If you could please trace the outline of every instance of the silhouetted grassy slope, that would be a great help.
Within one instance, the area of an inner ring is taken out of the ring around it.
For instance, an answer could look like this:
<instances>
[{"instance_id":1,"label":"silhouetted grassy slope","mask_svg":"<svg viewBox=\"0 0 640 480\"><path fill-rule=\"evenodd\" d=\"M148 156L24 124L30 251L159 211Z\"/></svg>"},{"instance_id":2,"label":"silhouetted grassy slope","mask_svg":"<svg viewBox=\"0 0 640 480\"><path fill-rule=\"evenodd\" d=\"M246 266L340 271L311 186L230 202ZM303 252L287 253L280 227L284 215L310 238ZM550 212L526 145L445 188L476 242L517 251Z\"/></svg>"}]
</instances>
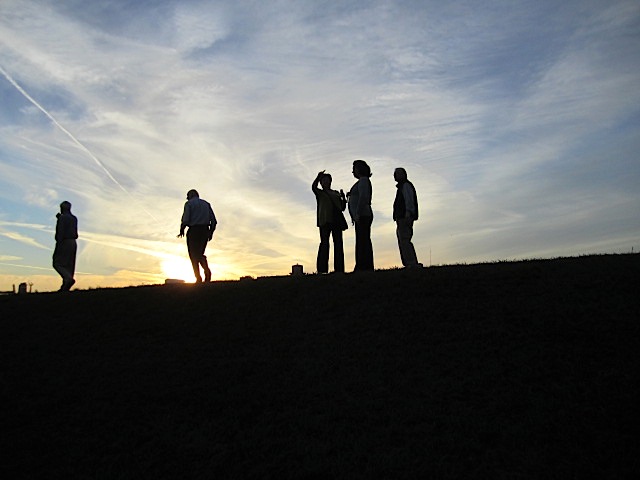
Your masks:
<instances>
[{"instance_id":1,"label":"silhouetted grassy slope","mask_svg":"<svg viewBox=\"0 0 640 480\"><path fill-rule=\"evenodd\" d=\"M419 478L431 474L441 478L621 478L638 471L636 432L631 420L636 404L640 260L637 254L431 268L419 272L395 270L361 274L275 278L197 286L160 286L1 297L2 432L3 478Z\"/></svg>"}]
</instances>

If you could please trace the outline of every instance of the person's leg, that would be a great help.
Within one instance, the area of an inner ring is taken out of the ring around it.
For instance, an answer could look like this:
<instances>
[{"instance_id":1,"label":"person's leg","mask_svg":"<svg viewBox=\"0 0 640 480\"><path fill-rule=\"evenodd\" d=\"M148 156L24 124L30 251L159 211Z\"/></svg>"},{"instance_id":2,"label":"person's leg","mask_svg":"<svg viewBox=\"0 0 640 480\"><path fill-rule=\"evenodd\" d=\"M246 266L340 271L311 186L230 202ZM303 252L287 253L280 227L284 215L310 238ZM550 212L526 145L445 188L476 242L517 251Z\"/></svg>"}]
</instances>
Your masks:
<instances>
[{"instance_id":1,"label":"person's leg","mask_svg":"<svg viewBox=\"0 0 640 480\"><path fill-rule=\"evenodd\" d=\"M320 242L318 250L317 259L317 273L328 273L328 264L330 248L329 243L329 236L331 232L331 227L326 225L319 227L320 238Z\"/></svg>"},{"instance_id":2,"label":"person's leg","mask_svg":"<svg viewBox=\"0 0 640 480\"><path fill-rule=\"evenodd\" d=\"M358 271L363 269L363 241L362 237L364 236L362 223L359 221L355 221L355 262L354 271Z\"/></svg>"},{"instance_id":3,"label":"person's leg","mask_svg":"<svg viewBox=\"0 0 640 480\"><path fill-rule=\"evenodd\" d=\"M374 270L374 264L372 244L371 237L371 229L373 217L364 217L361 221L362 225L362 252L363 270Z\"/></svg>"},{"instance_id":4,"label":"person's leg","mask_svg":"<svg viewBox=\"0 0 640 480\"><path fill-rule=\"evenodd\" d=\"M73 275L69 269L70 259L71 254L68 242L66 241L56 242L53 257L53 267L62 278L62 284L60 290L64 291L69 289L73 283Z\"/></svg>"},{"instance_id":5,"label":"person's leg","mask_svg":"<svg viewBox=\"0 0 640 480\"><path fill-rule=\"evenodd\" d=\"M199 264L201 259L200 247L195 229L194 230L191 226L187 232L187 244L189 257L191 262L194 273L195 278L197 283L202 282L202 278L200 274Z\"/></svg>"},{"instance_id":6,"label":"person's leg","mask_svg":"<svg viewBox=\"0 0 640 480\"><path fill-rule=\"evenodd\" d=\"M65 284L69 274L63 265L62 258L62 251L61 253L62 248L60 242L56 242L56 244L52 260L52 266L60 276L62 280L62 284L60 290L63 290Z\"/></svg>"},{"instance_id":7,"label":"person's leg","mask_svg":"<svg viewBox=\"0 0 640 480\"><path fill-rule=\"evenodd\" d=\"M334 272L344 272L344 257L343 238L343 234L342 230L339 226L335 226L332 230L332 234L334 246Z\"/></svg>"},{"instance_id":8,"label":"person's leg","mask_svg":"<svg viewBox=\"0 0 640 480\"><path fill-rule=\"evenodd\" d=\"M417 257L414 246L412 243L413 229L413 220L403 219L399 219L397 222L397 235L400 254L403 266L415 266L418 264Z\"/></svg>"},{"instance_id":9,"label":"person's leg","mask_svg":"<svg viewBox=\"0 0 640 480\"><path fill-rule=\"evenodd\" d=\"M208 227L204 226L196 226L194 233L194 249L198 263L201 266L204 273L204 282L210 282L211 278L211 271L208 265L207 257L205 255L209 232Z\"/></svg>"},{"instance_id":10,"label":"person's leg","mask_svg":"<svg viewBox=\"0 0 640 480\"><path fill-rule=\"evenodd\" d=\"M403 251L403 244L401 228L402 230L401 221L402 220L396 220L396 234L399 251L400 256L402 265L406 267L406 263Z\"/></svg>"},{"instance_id":11,"label":"person's leg","mask_svg":"<svg viewBox=\"0 0 640 480\"><path fill-rule=\"evenodd\" d=\"M65 240L65 243L67 243L68 254L67 259L67 269L70 276L67 287L67 290L71 288L75 284L75 280L74 278L75 274L75 270L77 250L77 244L76 240Z\"/></svg>"},{"instance_id":12,"label":"person's leg","mask_svg":"<svg viewBox=\"0 0 640 480\"><path fill-rule=\"evenodd\" d=\"M200 263L202 266L205 275L204 276L204 281L208 283L209 282L211 281L211 271L208 264L207 257L203 254L201 257Z\"/></svg>"},{"instance_id":13,"label":"person's leg","mask_svg":"<svg viewBox=\"0 0 640 480\"><path fill-rule=\"evenodd\" d=\"M372 217L362 217L355 223L356 241L356 260L355 271L374 270L372 245L371 238L371 227L373 219Z\"/></svg>"}]
</instances>

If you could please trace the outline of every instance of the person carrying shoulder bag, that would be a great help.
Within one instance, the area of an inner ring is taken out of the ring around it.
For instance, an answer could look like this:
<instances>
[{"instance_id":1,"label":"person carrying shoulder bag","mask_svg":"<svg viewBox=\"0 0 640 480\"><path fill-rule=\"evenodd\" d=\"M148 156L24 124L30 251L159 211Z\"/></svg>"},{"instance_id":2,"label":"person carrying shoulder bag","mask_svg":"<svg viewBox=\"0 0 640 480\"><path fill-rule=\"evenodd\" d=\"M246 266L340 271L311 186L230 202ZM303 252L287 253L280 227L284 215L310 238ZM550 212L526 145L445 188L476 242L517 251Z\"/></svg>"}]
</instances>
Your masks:
<instances>
[{"instance_id":1,"label":"person carrying shoulder bag","mask_svg":"<svg viewBox=\"0 0 640 480\"><path fill-rule=\"evenodd\" d=\"M317 175L312 184L312 190L316 197L317 207L317 224L320 234L320 243L317 256L317 273L328 273L329 254L330 252L329 237L333 237L334 251L334 272L344 272L344 261L343 238L342 232L348 228L343 212L346 207L346 201L344 191L331 190L332 176L323 170Z\"/></svg>"}]
</instances>

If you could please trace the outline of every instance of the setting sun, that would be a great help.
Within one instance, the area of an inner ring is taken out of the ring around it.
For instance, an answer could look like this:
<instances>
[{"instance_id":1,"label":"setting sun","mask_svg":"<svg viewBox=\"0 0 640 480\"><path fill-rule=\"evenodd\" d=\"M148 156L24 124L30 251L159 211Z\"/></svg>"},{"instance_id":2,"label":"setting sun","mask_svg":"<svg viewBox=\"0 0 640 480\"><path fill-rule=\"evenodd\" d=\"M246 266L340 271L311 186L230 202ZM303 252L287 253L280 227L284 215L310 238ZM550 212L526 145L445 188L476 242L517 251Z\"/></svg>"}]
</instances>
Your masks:
<instances>
[{"instance_id":1,"label":"setting sun","mask_svg":"<svg viewBox=\"0 0 640 480\"><path fill-rule=\"evenodd\" d=\"M162 261L161 267L162 271L166 278L183 280L187 282L192 282L195 280L193 271L190 263L188 259L176 257L171 257Z\"/></svg>"}]
</instances>

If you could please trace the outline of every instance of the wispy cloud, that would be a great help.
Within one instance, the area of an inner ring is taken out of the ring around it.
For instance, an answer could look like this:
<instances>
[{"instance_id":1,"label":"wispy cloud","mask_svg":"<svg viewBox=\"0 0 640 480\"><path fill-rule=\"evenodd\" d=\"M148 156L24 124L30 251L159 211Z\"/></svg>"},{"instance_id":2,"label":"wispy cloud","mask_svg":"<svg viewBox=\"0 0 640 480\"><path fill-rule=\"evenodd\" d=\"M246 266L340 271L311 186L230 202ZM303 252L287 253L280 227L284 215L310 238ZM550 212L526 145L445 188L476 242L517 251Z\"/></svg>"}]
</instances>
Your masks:
<instances>
[{"instance_id":1,"label":"wispy cloud","mask_svg":"<svg viewBox=\"0 0 640 480\"><path fill-rule=\"evenodd\" d=\"M17 232L5 231L0 231L0 235L15 241L34 247L45 250L49 250L50 248L38 242L32 238L23 235Z\"/></svg>"}]
</instances>

